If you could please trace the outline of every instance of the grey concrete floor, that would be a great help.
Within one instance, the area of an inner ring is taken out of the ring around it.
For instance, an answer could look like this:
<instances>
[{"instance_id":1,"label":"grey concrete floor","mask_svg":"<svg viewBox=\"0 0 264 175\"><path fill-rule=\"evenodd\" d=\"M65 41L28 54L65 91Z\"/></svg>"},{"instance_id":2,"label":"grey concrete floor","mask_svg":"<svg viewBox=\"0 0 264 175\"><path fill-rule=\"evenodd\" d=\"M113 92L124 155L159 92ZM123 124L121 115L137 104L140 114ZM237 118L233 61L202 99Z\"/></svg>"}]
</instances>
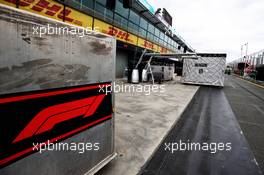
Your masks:
<instances>
[{"instance_id":1,"label":"grey concrete floor","mask_svg":"<svg viewBox=\"0 0 264 175\"><path fill-rule=\"evenodd\" d=\"M164 83L165 87L165 93L153 93L150 95L144 95L144 93L116 93L116 106L115 127L116 132L115 141L116 152L118 153L118 157L111 162L96 174L105 175L134 175L138 173L140 169L158 147L162 140L166 135L178 119L200 86L183 85L179 83L179 76L177 80Z\"/></svg>"},{"instance_id":2,"label":"grey concrete floor","mask_svg":"<svg viewBox=\"0 0 264 175\"><path fill-rule=\"evenodd\" d=\"M247 140L248 140L250 146L263 173L264 171L264 88L259 87L239 78L232 76L227 76L224 91L235 115Z\"/></svg>"}]
</instances>

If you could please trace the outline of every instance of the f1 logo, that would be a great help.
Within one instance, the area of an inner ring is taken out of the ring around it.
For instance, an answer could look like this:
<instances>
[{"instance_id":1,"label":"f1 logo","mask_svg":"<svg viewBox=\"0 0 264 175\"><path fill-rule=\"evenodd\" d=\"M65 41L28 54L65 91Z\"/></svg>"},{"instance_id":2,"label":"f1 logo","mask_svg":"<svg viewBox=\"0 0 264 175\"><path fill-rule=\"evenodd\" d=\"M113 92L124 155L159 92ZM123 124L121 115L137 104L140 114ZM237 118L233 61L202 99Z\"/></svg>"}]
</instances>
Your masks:
<instances>
[{"instance_id":1,"label":"f1 logo","mask_svg":"<svg viewBox=\"0 0 264 175\"><path fill-rule=\"evenodd\" d=\"M94 114L98 107L101 103L105 97L105 93L101 95L95 96L74 101L56 105L54 106L49 107L39 112L29 123L20 133L13 141L13 143L15 143L39 134L52 130L52 129L56 124L78 117L82 116L84 118L88 117Z\"/></svg>"},{"instance_id":2,"label":"f1 logo","mask_svg":"<svg viewBox=\"0 0 264 175\"><path fill-rule=\"evenodd\" d=\"M112 104L112 94L110 93L106 94L99 91L100 86L108 87L112 84L108 83L110 82L91 84L53 89L46 89L34 91L22 92L0 95L0 116L8 116L0 118L5 122L0 122L0 126L1 130L0 135L1 140L0 145L1 150L0 155L0 168L8 165L18 160L28 156L34 152L32 145L33 142L44 143L48 141L52 142L59 142L68 138L76 136L79 133L85 131L89 132L88 129L96 126L112 118L113 111Z\"/></svg>"}]
</instances>

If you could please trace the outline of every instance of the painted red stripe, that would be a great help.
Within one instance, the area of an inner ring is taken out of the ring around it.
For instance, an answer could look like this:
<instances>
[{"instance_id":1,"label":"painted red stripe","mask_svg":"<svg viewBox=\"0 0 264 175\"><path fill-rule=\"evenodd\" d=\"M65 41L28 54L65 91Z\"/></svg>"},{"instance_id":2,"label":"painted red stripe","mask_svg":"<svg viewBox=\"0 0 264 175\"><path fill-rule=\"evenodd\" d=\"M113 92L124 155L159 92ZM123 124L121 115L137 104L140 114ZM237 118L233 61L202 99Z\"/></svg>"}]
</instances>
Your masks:
<instances>
[{"instance_id":1,"label":"painted red stripe","mask_svg":"<svg viewBox=\"0 0 264 175\"><path fill-rule=\"evenodd\" d=\"M10 102L19 101L30 99L45 97L50 96L62 94L76 92L81 91L94 89L98 89L100 87L98 86L105 87L111 84L99 84L101 85L96 85L87 87L83 87L74 89L63 90L59 90L54 92L50 92L37 94L26 95L14 97L11 97L0 99L0 104L2 103L6 103Z\"/></svg>"},{"instance_id":2,"label":"painted red stripe","mask_svg":"<svg viewBox=\"0 0 264 175\"><path fill-rule=\"evenodd\" d=\"M80 131L85 129L100 122L108 119L112 117L112 115L110 115L105 117L104 117L88 124L74 130L62 135L50 140L50 142L54 142L66 137ZM0 160L0 165L3 165L11 161L28 153L32 151L34 147L33 147L26 149L20 152L8 157L4 159ZM44 142L47 144L48 142L49 141Z\"/></svg>"}]
</instances>

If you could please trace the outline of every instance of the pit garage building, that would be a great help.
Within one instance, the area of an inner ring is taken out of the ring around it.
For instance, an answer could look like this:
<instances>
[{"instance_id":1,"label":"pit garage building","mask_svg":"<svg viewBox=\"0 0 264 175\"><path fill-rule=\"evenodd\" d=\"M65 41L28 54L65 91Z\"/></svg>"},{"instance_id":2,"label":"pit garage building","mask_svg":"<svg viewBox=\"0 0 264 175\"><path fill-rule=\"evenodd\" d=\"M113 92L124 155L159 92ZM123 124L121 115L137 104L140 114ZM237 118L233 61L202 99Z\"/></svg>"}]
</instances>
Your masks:
<instances>
[{"instance_id":1,"label":"pit garage building","mask_svg":"<svg viewBox=\"0 0 264 175\"><path fill-rule=\"evenodd\" d=\"M123 0L34 0L30 1L22 0L18 1L12 0L0 0L0 3L15 7L41 15L58 20L84 27L87 27L95 30L99 30L99 32L115 36L118 41L117 43L116 58L116 77L118 78L122 77L126 67L131 68L134 66L143 49L147 49L149 51L161 53L176 53L193 52L193 50L171 27L172 18L164 8L162 14L167 14L167 19L169 16L169 24L156 14L153 7L145 0L136 0L132 1L128 0L123 2Z\"/></svg>"}]
</instances>

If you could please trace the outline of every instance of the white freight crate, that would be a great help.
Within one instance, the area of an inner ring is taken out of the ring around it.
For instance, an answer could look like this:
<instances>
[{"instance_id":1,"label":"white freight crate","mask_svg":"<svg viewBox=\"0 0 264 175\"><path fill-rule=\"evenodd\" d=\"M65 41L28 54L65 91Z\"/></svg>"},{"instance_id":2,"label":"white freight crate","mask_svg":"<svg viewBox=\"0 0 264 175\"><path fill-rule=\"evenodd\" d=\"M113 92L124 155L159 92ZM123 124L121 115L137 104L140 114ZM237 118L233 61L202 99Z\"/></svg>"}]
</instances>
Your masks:
<instances>
[{"instance_id":1,"label":"white freight crate","mask_svg":"<svg viewBox=\"0 0 264 175\"><path fill-rule=\"evenodd\" d=\"M183 72L181 80L182 83L191 84L205 85L218 86L223 87L224 85L224 73L226 62L226 54L217 54L203 53L199 53L201 54L196 54L198 55L198 59L184 59L183 66Z\"/></svg>"}]
</instances>

